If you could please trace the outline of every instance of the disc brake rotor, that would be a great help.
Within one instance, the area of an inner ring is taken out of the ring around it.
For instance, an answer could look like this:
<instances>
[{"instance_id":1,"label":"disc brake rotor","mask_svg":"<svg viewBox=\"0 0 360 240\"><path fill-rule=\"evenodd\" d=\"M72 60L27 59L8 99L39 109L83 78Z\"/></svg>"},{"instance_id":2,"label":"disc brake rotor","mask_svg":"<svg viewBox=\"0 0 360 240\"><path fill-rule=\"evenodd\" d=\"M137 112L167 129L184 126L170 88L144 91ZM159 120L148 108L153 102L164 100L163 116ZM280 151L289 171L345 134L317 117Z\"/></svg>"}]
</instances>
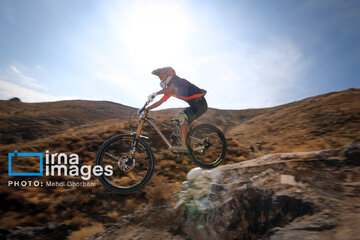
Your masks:
<instances>
[{"instance_id":1,"label":"disc brake rotor","mask_svg":"<svg viewBox=\"0 0 360 240\"><path fill-rule=\"evenodd\" d=\"M122 158L118 160L118 166L122 171L126 172L130 171L134 168L135 164L135 159L129 159L129 157L127 156L122 156L124 157L120 157Z\"/></svg>"}]
</instances>

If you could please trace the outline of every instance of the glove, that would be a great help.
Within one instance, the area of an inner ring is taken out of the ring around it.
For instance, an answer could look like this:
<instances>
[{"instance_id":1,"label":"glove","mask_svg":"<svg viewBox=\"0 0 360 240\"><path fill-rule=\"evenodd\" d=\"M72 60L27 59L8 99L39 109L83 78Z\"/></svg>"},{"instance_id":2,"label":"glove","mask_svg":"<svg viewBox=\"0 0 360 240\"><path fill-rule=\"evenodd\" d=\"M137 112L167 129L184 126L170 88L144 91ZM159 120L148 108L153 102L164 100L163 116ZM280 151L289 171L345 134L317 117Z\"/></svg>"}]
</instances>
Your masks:
<instances>
[{"instance_id":1,"label":"glove","mask_svg":"<svg viewBox=\"0 0 360 240\"><path fill-rule=\"evenodd\" d=\"M153 93L149 95L148 98L148 102L152 102L155 98L157 95L157 93Z\"/></svg>"}]
</instances>

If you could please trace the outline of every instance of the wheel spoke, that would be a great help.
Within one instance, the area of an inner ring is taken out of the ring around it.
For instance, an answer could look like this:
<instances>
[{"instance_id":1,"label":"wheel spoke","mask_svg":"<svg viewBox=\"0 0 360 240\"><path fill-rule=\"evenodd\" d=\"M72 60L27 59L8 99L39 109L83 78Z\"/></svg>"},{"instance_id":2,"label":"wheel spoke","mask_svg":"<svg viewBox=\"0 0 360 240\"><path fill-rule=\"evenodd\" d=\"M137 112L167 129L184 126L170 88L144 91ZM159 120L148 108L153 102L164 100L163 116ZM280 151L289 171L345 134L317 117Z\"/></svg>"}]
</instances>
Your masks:
<instances>
[{"instance_id":1,"label":"wheel spoke","mask_svg":"<svg viewBox=\"0 0 360 240\"><path fill-rule=\"evenodd\" d=\"M105 152L105 156L106 155L116 160L121 160L119 158L107 152Z\"/></svg>"},{"instance_id":2,"label":"wheel spoke","mask_svg":"<svg viewBox=\"0 0 360 240\"><path fill-rule=\"evenodd\" d=\"M109 164L113 170L113 176L107 176L101 175L99 178L104 185L104 186L113 191L124 194L136 190L145 185L151 176L154 169L154 163L153 156L150 149L147 144L141 141L138 142L134 156L130 158L129 151L134 141L134 137L130 135L119 135L106 141L99 150L96 160L96 164L104 167Z\"/></svg>"},{"instance_id":3,"label":"wheel spoke","mask_svg":"<svg viewBox=\"0 0 360 240\"><path fill-rule=\"evenodd\" d=\"M226 144L225 139L223 135L219 129L212 125L208 124L202 124L196 126L190 131L187 143L188 148L191 148L190 155L195 162L202 167L207 168L212 168L217 166L224 158L226 150Z\"/></svg>"}]
</instances>

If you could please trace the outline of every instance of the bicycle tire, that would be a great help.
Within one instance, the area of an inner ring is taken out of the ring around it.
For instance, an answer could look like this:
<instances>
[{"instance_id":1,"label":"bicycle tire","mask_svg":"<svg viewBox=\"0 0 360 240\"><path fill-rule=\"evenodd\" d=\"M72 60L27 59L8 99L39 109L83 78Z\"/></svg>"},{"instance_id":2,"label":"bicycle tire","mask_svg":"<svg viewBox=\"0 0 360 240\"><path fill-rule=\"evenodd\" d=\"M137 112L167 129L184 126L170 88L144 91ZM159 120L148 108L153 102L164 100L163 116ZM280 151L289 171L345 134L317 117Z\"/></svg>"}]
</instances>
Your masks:
<instances>
[{"instance_id":1,"label":"bicycle tire","mask_svg":"<svg viewBox=\"0 0 360 240\"><path fill-rule=\"evenodd\" d=\"M105 167L104 164L113 165L113 176L107 176L103 174L98 177L100 181L106 189L119 194L129 194L143 187L150 179L154 171L154 156L152 151L146 142L139 138L134 158L134 165L131 170L128 172L121 170L119 163L127 155L129 155L131 143L135 141L135 135L122 134L111 137L102 144L96 156L95 165L99 165ZM130 182L137 181L133 184L128 186L123 186L127 182L132 183ZM140 174L139 180L135 179L137 178L136 174ZM144 160L139 158L141 156L146 157Z\"/></svg>"},{"instance_id":2,"label":"bicycle tire","mask_svg":"<svg viewBox=\"0 0 360 240\"><path fill-rule=\"evenodd\" d=\"M219 128L213 125L209 124L200 124L193 127L189 132L187 136L186 144L190 157L199 167L209 169L217 167L224 159L226 154L226 147L227 149L226 141L224 135Z\"/></svg>"}]
</instances>

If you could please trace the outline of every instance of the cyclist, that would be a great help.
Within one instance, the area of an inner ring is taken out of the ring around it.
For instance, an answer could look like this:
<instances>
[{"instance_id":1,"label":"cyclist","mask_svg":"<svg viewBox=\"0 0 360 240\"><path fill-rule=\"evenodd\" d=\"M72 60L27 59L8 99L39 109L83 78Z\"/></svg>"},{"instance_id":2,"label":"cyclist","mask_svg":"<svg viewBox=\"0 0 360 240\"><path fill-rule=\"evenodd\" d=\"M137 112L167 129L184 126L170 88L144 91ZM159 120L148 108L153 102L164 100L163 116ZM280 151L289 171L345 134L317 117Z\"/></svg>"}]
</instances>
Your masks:
<instances>
[{"instance_id":1,"label":"cyclist","mask_svg":"<svg viewBox=\"0 0 360 240\"><path fill-rule=\"evenodd\" d=\"M154 99L158 95L163 94L162 98L147 108L147 110L153 109L159 106L166 101L171 97L174 97L185 101L191 106L180 111L178 117L180 125L180 129L181 145L170 148L170 150L181 152L187 151L186 146L186 138L188 131L188 127L191 122L198 118L205 113L208 107L205 98L206 91L197 87L193 84L188 81L177 76L173 68L169 67L164 67L152 71L152 73L160 78L161 82L160 81L161 90L150 95L149 99Z\"/></svg>"}]
</instances>

